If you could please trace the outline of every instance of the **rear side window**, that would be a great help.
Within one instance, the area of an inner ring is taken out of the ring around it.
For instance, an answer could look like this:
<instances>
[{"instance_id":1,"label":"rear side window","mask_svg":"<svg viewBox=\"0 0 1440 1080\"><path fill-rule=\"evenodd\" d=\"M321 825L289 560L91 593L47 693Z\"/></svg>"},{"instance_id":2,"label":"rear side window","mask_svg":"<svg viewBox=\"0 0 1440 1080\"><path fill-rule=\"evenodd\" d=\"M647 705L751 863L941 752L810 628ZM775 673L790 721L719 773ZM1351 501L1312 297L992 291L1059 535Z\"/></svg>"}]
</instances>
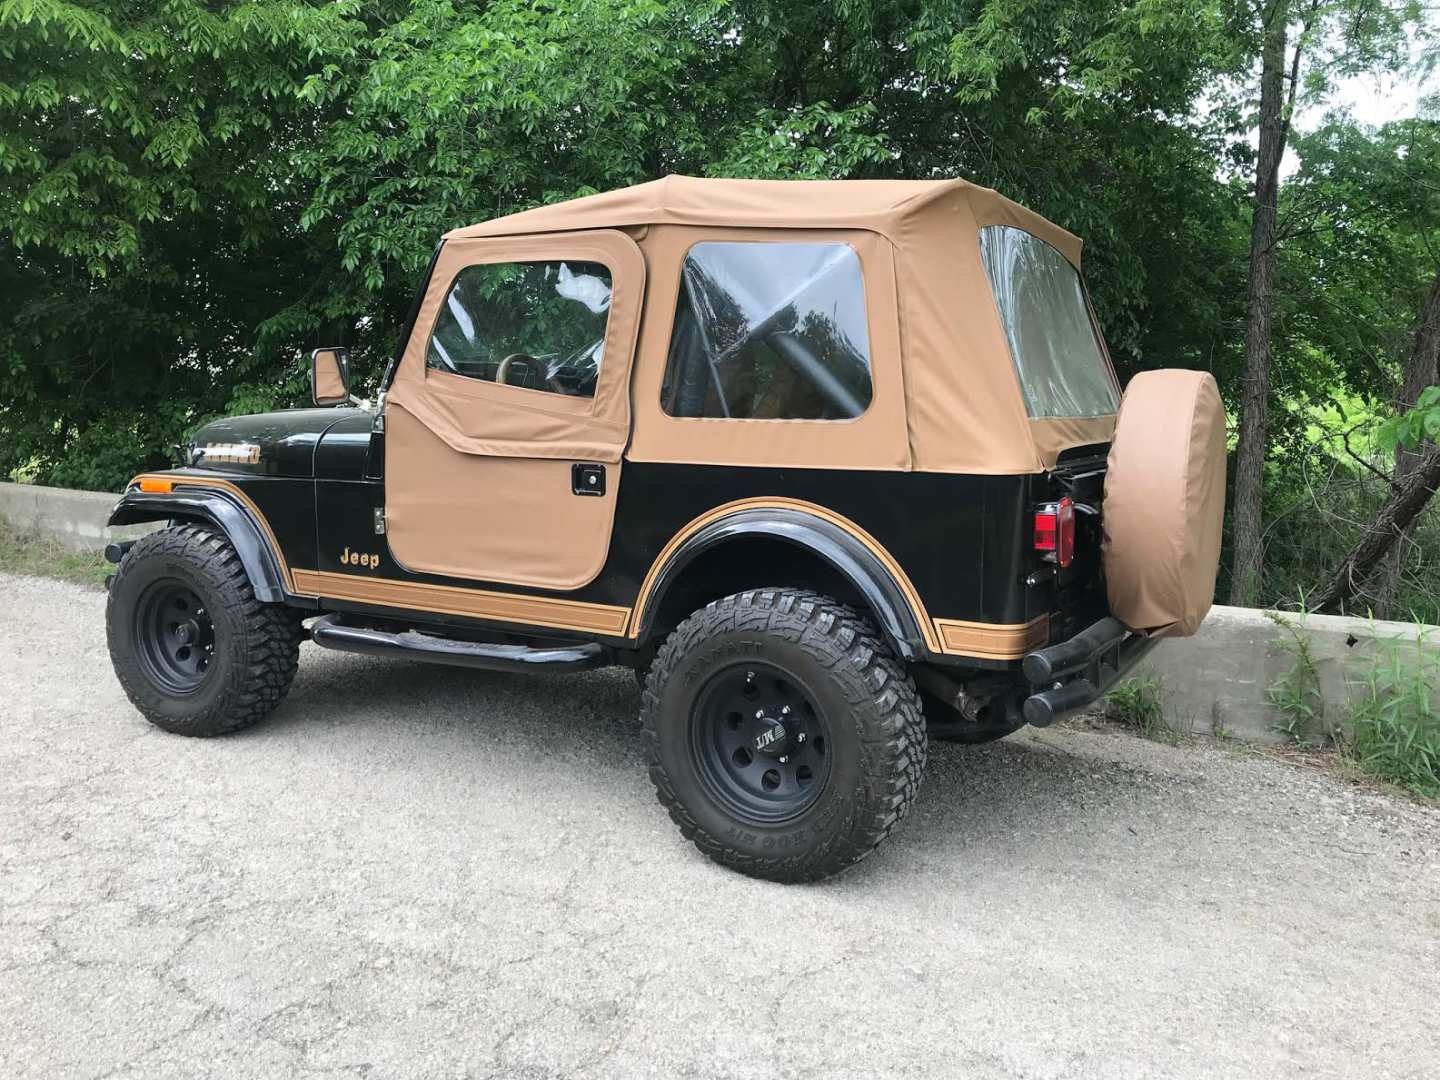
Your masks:
<instances>
[{"instance_id":1,"label":"rear side window","mask_svg":"<svg viewBox=\"0 0 1440 1080\"><path fill-rule=\"evenodd\" d=\"M438 315L425 359L428 367L469 378L569 396L592 397L601 367L612 291L611 273L604 265L589 262L549 261L484 264L467 267L459 273Z\"/></svg>"},{"instance_id":2,"label":"rear side window","mask_svg":"<svg viewBox=\"0 0 1440 1080\"><path fill-rule=\"evenodd\" d=\"M980 230L981 251L1030 417L1094 417L1114 414L1119 404L1116 387L1106 364L1086 301L1078 271L1057 249L1024 230L1009 226L988 226Z\"/></svg>"},{"instance_id":3,"label":"rear side window","mask_svg":"<svg viewBox=\"0 0 1440 1080\"><path fill-rule=\"evenodd\" d=\"M706 242L695 245L686 257L661 398L665 413L678 417L839 420L857 417L867 409L872 397L870 348L862 272L858 256L849 245L837 243Z\"/></svg>"}]
</instances>

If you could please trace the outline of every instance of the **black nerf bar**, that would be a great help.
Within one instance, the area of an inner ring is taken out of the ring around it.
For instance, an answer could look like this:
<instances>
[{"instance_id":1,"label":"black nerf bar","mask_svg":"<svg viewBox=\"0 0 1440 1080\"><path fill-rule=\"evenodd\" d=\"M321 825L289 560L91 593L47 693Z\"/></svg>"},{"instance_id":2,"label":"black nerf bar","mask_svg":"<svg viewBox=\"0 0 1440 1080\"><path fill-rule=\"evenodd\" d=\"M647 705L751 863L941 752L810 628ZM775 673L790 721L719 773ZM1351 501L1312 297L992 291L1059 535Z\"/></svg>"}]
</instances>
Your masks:
<instances>
[{"instance_id":1,"label":"black nerf bar","mask_svg":"<svg viewBox=\"0 0 1440 1080\"><path fill-rule=\"evenodd\" d=\"M1159 642L1158 638L1130 634L1126 629L1118 639L1113 636L1113 618L1106 617L1062 644L1027 655L1021 665L1028 678L1032 671L1051 673L1048 678L1030 680L1041 685L1049 681L1053 685L1028 697L1023 706L1025 721L1036 727L1049 726L1062 716L1092 703L1100 698Z\"/></svg>"},{"instance_id":2,"label":"black nerf bar","mask_svg":"<svg viewBox=\"0 0 1440 1080\"><path fill-rule=\"evenodd\" d=\"M1032 685L1043 685L1053 681L1062 675L1087 665L1095 656L1120 643L1129 633L1128 628L1113 616L1107 616L1086 628L1064 642L1027 654L1022 661L1023 674Z\"/></svg>"},{"instance_id":3,"label":"black nerf bar","mask_svg":"<svg viewBox=\"0 0 1440 1080\"><path fill-rule=\"evenodd\" d=\"M311 625L311 639L319 646L333 650L420 660L456 666L515 672L528 671L569 671L591 669L606 664L605 650L599 643L589 642L533 649L522 645L462 641L411 631L391 632L347 625L331 614L319 619Z\"/></svg>"},{"instance_id":4,"label":"black nerf bar","mask_svg":"<svg viewBox=\"0 0 1440 1080\"><path fill-rule=\"evenodd\" d=\"M118 565L130 548L134 546L136 541L131 540L108 543L104 549L104 556L108 562Z\"/></svg>"}]
</instances>

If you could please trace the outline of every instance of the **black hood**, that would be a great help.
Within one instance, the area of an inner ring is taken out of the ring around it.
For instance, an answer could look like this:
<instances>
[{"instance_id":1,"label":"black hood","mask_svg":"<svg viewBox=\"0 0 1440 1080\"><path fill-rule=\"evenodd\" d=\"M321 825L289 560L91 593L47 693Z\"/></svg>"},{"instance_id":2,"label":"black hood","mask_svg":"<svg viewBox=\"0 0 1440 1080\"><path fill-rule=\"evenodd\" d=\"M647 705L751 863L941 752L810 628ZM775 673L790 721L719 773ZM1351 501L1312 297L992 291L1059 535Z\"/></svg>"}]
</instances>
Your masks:
<instances>
[{"instance_id":1,"label":"black hood","mask_svg":"<svg viewBox=\"0 0 1440 1080\"><path fill-rule=\"evenodd\" d=\"M313 475L315 449L325 431L339 422L368 413L359 408L312 408L288 410L219 419L200 428L185 448L185 465L209 470L256 475L306 477Z\"/></svg>"}]
</instances>

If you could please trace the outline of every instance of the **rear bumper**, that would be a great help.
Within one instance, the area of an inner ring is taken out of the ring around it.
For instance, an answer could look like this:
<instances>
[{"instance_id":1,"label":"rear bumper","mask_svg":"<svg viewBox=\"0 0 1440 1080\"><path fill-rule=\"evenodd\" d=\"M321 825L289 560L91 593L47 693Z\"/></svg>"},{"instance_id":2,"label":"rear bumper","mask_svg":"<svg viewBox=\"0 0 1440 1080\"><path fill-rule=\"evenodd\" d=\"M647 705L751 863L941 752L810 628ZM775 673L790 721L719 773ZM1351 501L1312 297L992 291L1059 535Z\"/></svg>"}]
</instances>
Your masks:
<instances>
[{"instance_id":1,"label":"rear bumper","mask_svg":"<svg viewBox=\"0 0 1440 1080\"><path fill-rule=\"evenodd\" d=\"M1023 674L1035 691L1023 703L1023 715L1029 724L1039 727L1048 726L1064 715L1082 708L1098 700L1157 644L1158 639L1134 634L1117 619L1108 615L1063 642L1026 654L1022 664Z\"/></svg>"}]
</instances>

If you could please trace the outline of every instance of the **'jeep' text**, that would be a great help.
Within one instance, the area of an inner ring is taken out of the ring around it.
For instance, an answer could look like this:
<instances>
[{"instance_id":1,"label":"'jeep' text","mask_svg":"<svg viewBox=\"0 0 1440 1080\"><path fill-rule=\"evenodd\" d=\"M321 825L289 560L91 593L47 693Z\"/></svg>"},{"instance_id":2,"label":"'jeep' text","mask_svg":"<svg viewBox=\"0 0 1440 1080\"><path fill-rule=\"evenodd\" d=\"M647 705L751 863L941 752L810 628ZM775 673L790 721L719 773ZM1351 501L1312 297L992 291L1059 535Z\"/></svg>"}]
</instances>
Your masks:
<instances>
[{"instance_id":1,"label":"'jeep' text","mask_svg":"<svg viewBox=\"0 0 1440 1080\"><path fill-rule=\"evenodd\" d=\"M378 554L352 552L347 546L343 551L339 561L344 565L357 566L365 568L377 568L380 558Z\"/></svg>"}]
</instances>

